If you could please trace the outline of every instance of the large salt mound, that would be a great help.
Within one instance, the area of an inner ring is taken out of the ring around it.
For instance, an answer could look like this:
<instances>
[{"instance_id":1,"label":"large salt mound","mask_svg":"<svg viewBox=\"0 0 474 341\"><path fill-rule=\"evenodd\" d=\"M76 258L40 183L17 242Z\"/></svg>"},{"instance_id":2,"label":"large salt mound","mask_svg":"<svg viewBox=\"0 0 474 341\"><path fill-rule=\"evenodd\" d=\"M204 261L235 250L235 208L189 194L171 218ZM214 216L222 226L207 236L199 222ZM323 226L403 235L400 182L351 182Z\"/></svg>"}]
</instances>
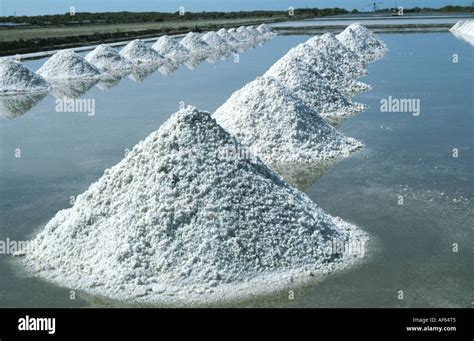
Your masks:
<instances>
[{"instance_id":1,"label":"large salt mound","mask_svg":"<svg viewBox=\"0 0 474 341\"><path fill-rule=\"evenodd\" d=\"M229 50L230 46L226 41L225 39L224 39L214 31L210 31L205 34L202 38L202 40L206 42L207 44L215 49L220 51L224 51Z\"/></svg>"},{"instance_id":2,"label":"large salt mound","mask_svg":"<svg viewBox=\"0 0 474 341\"><path fill-rule=\"evenodd\" d=\"M29 245L28 252L19 260L35 275L63 286L116 299L147 302L169 302L178 303L207 302L273 291L312 279L311 275L318 275L353 264L356 259L353 254L328 252L328 247L335 242L365 241L366 236L358 228L326 214L303 193L291 187L258 159L251 161L237 153L243 148L207 114L190 107L175 114L158 130L136 145L130 153L117 165L105 171L103 176L86 191L77 197L72 208L59 211Z\"/></svg>"},{"instance_id":3,"label":"large salt mound","mask_svg":"<svg viewBox=\"0 0 474 341\"><path fill-rule=\"evenodd\" d=\"M249 30L248 28L244 26L241 26L236 29L236 31L237 35L241 38L240 39L246 42L251 43L255 42L256 38Z\"/></svg>"},{"instance_id":4,"label":"large salt mound","mask_svg":"<svg viewBox=\"0 0 474 341\"><path fill-rule=\"evenodd\" d=\"M359 57L368 62L372 62L383 57L387 51L385 44L378 39L373 33L364 26L359 23L355 23L350 25L342 32L336 36L338 40L342 42L345 46L357 54Z\"/></svg>"},{"instance_id":5,"label":"large salt mound","mask_svg":"<svg viewBox=\"0 0 474 341\"><path fill-rule=\"evenodd\" d=\"M214 52L214 49L208 44L203 40L199 34L193 32L189 32L180 42L183 46L189 50L191 54L196 55L206 55L210 54Z\"/></svg>"},{"instance_id":6,"label":"large salt mound","mask_svg":"<svg viewBox=\"0 0 474 341\"><path fill-rule=\"evenodd\" d=\"M323 53L326 58L331 60L344 72L350 77L355 78L367 74L367 70L365 68L365 63L352 51L345 47L332 33L326 33L319 37L314 37L309 39L306 43L306 45L314 49L318 49Z\"/></svg>"},{"instance_id":7,"label":"large salt mound","mask_svg":"<svg viewBox=\"0 0 474 341\"><path fill-rule=\"evenodd\" d=\"M161 37L152 45L152 49L156 51L163 56L170 60L177 62L183 62L187 59L189 55L189 51L182 45L174 39L166 35Z\"/></svg>"},{"instance_id":8,"label":"large salt mound","mask_svg":"<svg viewBox=\"0 0 474 341\"><path fill-rule=\"evenodd\" d=\"M143 41L137 39L130 42L120 51L120 55L126 59L136 64L163 64L166 59L154 50L148 47Z\"/></svg>"},{"instance_id":9,"label":"large salt mound","mask_svg":"<svg viewBox=\"0 0 474 341\"><path fill-rule=\"evenodd\" d=\"M47 91L49 89L49 85L44 78L36 74L19 62L11 58L0 58L0 93L14 93L37 92Z\"/></svg>"},{"instance_id":10,"label":"large salt mound","mask_svg":"<svg viewBox=\"0 0 474 341\"><path fill-rule=\"evenodd\" d=\"M248 26L246 27L249 33L253 36L255 40L261 40L265 38L261 32L254 27L252 26Z\"/></svg>"},{"instance_id":11,"label":"large salt mound","mask_svg":"<svg viewBox=\"0 0 474 341\"><path fill-rule=\"evenodd\" d=\"M358 103L354 103L344 96L331 85L326 78L322 77L317 71L316 68L306 63L299 58L280 58L264 75L274 77L280 81L285 85L309 107L319 113L333 123L333 119L339 120L359 112L364 109L364 105Z\"/></svg>"},{"instance_id":12,"label":"large salt mound","mask_svg":"<svg viewBox=\"0 0 474 341\"><path fill-rule=\"evenodd\" d=\"M98 69L72 50L63 50L56 53L46 61L44 65L36 73L47 79L93 79L100 76L100 72Z\"/></svg>"},{"instance_id":13,"label":"large salt mound","mask_svg":"<svg viewBox=\"0 0 474 341\"><path fill-rule=\"evenodd\" d=\"M85 56L85 60L87 61L103 72L109 72L118 73L129 70L133 67L133 64L121 56L118 51L109 46L101 44L92 51Z\"/></svg>"},{"instance_id":14,"label":"large salt mound","mask_svg":"<svg viewBox=\"0 0 474 341\"><path fill-rule=\"evenodd\" d=\"M320 51L313 49L305 44L300 44L289 51L283 58L285 59L298 58L314 67L320 75L327 79L336 90L346 95L352 95L361 92L370 90L371 86L362 82L357 81L347 75L333 62L325 57Z\"/></svg>"},{"instance_id":15,"label":"large salt mound","mask_svg":"<svg viewBox=\"0 0 474 341\"><path fill-rule=\"evenodd\" d=\"M257 155L270 164L297 163L319 161L346 156L351 152L362 147L361 143L351 138L346 137L337 131L322 119L317 113L312 110L288 88L273 77L260 77L234 93L213 115L217 122Z\"/></svg>"}]
</instances>

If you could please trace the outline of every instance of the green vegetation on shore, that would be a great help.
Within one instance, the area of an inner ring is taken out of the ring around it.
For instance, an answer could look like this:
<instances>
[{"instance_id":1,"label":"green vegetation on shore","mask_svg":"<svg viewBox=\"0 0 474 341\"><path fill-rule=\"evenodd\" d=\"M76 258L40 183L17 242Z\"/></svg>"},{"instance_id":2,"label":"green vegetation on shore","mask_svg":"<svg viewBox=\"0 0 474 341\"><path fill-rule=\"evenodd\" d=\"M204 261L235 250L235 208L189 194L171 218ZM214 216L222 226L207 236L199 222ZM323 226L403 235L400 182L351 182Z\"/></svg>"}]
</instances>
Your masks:
<instances>
[{"instance_id":1,"label":"green vegetation on shore","mask_svg":"<svg viewBox=\"0 0 474 341\"><path fill-rule=\"evenodd\" d=\"M339 8L328 8L324 9L312 8L310 9L295 9L291 13L287 11L205 12L166 13L156 12L124 12L82 13L35 16L18 16L0 17L0 23L13 23L19 26L0 26L0 56L29 53L64 48L68 48L101 43L108 43L133 39L159 36L165 34L178 34L193 31L203 31L214 30L224 27L228 28L243 25L251 25L263 23L300 20L311 18L349 14L347 10ZM447 6L439 9L423 8L417 8L405 9L405 13L432 12L444 12L448 13L457 12L472 13L473 8L469 6ZM385 13L392 13L393 9L387 9Z\"/></svg>"}]
</instances>

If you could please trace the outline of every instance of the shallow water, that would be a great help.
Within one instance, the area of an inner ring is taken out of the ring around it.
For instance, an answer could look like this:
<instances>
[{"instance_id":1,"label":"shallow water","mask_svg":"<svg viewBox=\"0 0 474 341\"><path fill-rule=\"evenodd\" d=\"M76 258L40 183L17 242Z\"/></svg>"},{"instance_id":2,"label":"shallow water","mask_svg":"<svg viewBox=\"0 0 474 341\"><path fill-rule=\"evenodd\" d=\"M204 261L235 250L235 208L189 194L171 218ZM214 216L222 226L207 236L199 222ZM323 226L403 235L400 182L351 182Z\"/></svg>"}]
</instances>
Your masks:
<instances>
[{"instance_id":1,"label":"shallow water","mask_svg":"<svg viewBox=\"0 0 474 341\"><path fill-rule=\"evenodd\" d=\"M386 57L370 66L369 75L361 79L373 85L375 90L357 97L358 101L370 104L367 111L344 122L338 129L368 145L364 150L332 166L311 186L303 179L307 193L325 210L361 227L374 237L374 247L364 264L347 272L331 275L320 283L292 289L295 295L291 301L287 292L230 304L239 306L342 307L469 307L474 300L474 274L472 268L474 258L473 183L474 178L472 78L474 59L473 47L447 33L380 35L391 50ZM23 115L10 119L0 119L0 240L23 240L45 224L58 210L69 206L70 197L81 193L109 167L121 160L124 152L161 125L179 106L180 101L212 111L227 99L231 93L261 74L290 48L305 40L308 36L281 36L264 45L241 54L239 64L230 59L213 64L202 63L193 72L184 67L167 76L154 72L140 84L126 78L105 93L95 87L82 96L96 101L96 116L85 113L59 113L55 111L55 99L49 95ZM0 307L67 307L108 305L106 301L80 294L72 301L68 289L57 287L36 279L26 277L10 266L9 257L0 255ZM407 113L380 113L380 99L388 97L421 99L421 113L418 117ZM32 70L38 68L45 60L27 61ZM459 157L452 158L452 148L459 148ZM452 243L459 243L459 252L452 253ZM459 63L452 64L453 53L459 54ZM404 195L404 205L398 205L398 195ZM397 299L399 289L404 291L404 300ZM21 149L21 158L15 158L16 148Z\"/></svg>"}]
</instances>

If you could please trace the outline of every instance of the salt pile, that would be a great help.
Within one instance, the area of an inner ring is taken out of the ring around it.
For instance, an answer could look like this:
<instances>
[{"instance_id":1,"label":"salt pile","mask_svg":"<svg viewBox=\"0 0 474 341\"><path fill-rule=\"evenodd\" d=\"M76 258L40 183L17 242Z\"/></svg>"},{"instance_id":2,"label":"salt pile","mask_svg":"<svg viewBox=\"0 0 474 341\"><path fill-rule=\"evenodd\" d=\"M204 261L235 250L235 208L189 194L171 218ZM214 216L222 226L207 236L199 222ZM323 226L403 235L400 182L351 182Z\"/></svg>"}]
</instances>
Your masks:
<instances>
[{"instance_id":1,"label":"salt pile","mask_svg":"<svg viewBox=\"0 0 474 341\"><path fill-rule=\"evenodd\" d=\"M228 43L219 35L215 32L214 31L210 31L205 34L202 38L203 42L204 41L210 46L217 50L221 51L225 51L229 50L230 47Z\"/></svg>"},{"instance_id":2,"label":"salt pile","mask_svg":"<svg viewBox=\"0 0 474 341\"><path fill-rule=\"evenodd\" d=\"M49 85L43 77L34 73L21 63L11 58L0 58L0 93L4 94L8 93L39 92L46 91L49 89Z\"/></svg>"},{"instance_id":3,"label":"salt pile","mask_svg":"<svg viewBox=\"0 0 474 341\"><path fill-rule=\"evenodd\" d=\"M236 47L240 43L233 35L229 33L226 29L223 28L219 30L218 29L217 33L229 46Z\"/></svg>"},{"instance_id":4,"label":"salt pile","mask_svg":"<svg viewBox=\"0 0 474 341\"><path fill-rule=\"evenodd\" d=\"M255 41L256 37L249 31L247 27L243 26L241 26L236 29L237 36L241 38L239 39L249 43L253 43Z\"/></svg>"},{"instance_id":5,"label":"salt pile","mask_svg":"<svg viewBox=\"0 0 474 341\"><path fill-rule=\"evenodd\" d=\"M105 72L109 72L118 73L129 70L133 67L133 64L121 56L118 51L107 45L101 44L92 51L85 56L85 60L92 64L101 71Z\"/></svg>"},{"instance_id":6,"label":"salt pile","mask_svg":"<svg viewBox=\"0 0 474 341\"><path fill-rule=\"evenodd\" d=\"M361 92L370 90L371 86L362 82L357 81L347 75L333 62L325 57L320 51L312 49L307 44L300 44L289 51L283 58L298 58L314 67L320 75L327 79L334 88L336 90L346 95L352 95Z\"/></svg>"},{"instance_id":7,"label":"salt pile","mask_svg":"<svg viewBox=\"0 0 474 341\"><path fill-rule=\"evenodd\" d=\"M329 252L327 247L335 241L339 242L366 241L366 235L356 227L326 214L303 193L293 188L258 159L251 161L231 152L243 148L207 114L192 108L187 108L175 114L158 130L136 145L122 161L110 169L84 193L78 196L73 207L59 211L29 245L28 252L20 259L33 274L60 285L116 299L146 302L188 303L221 300L277 290L309 280L315 275L320 275L355 264L357 255L341 252Z\"/></svg>"},{"instance_id":8,"label":"salt pile","mask_svg":"<svg viewBox=\"0 0 474 341\"><path fill-rule=\"evenodd\" d=\"M130 42L120 51L120 55L126 59L136 64L162 64L165 62L165 58L161 56L158 52L148 47L143 41L137 39Z\"/></svg>"},{"instance_id":9,"label":"salt pile","mask_svg":"<svg viewBox=\"0 0 474 341\"><path fill-rule=\"evenodd\" d=\"M294 58L282 58L275 63L264 75L274 77L280 81L286 86L310 108L331 122L335 119L337 121L364 110L365 106L359 103L354 103L343 95L331 85L329 81L318 73L316 68L296 57Z\"/></svg>"},{"instance_id":10,"label":"salt pile","mask_svg":"<svg viewBox=\"0 0 474 341\"><path fill-rule=\"evenodd\" d=\"M100 76L100 72L98 69L72 50L63 50L56 53L46 61L44 65L36 73L47 79L93 79Z\"/></svg>"},{"instance_id":11,"label":"salt pile","mask_svg":"<svg viewBox=\"0 0 474 341\"><path fill-rule=\"evenodd\" d=\"M196 55L208 55L214 52L213 48L209 45L201 38L199 34L192 32L190 32L181 40L180 44L181 44L190 51L191 54Z\"/></svg>"},{"instance_id":12,"label":"salt pile","mask_svg":"<svg viewBox=\"0 0 474 341\"><path fill-rule=\"evenodd\" d=\"M163 56L170 60L177 62L183 62L187 59L189 55L189 51L184 46L174 39L166 35L164 35L157 40L152 46L152 49L156 51Z\"/></svg>"},{"instance_id":13,"label":"salt pile","mask_svg":"<svg viewBox=\"0 0 474 341\"><path fill-rule=\"evenodd\" d=\"M460 21L453 26L450 30L452 34L461 39L469 43L474 46L474 20L467 20L465 21Z\"/></svg>"},{"instance_id":14,"label":"salt pile","mask_svg":"<svg viewBox=\"0 0 474 341\"><path fill-rule=\"evenodd\" d=\"M372 62L383 57L387 51L385 44L378 39L373 33L364 26L359 23L355 23L350 25L342 32L336 36L338 40L342 42L345 46L357 54L365 61Z\"/></svg>"},{"instance_id":15,"label":"salt pile","mask_svg":"<svg viewBox=\"0 0 474 341\"><path fill-rule=\"evenodd\" d=\"M450 30L452 32L457 32L455 33L466 35L474 38L474 20L467 20L463 21L460 21L455 24Z\"/></svg>"},{"instance_id":16,"label":"salt pile","mask_svg":"<svg viewBox=\"0 0 474 341\"><path fill-rule=\"evenodd\" d=\"M350 77L355 78L367 74L367 71L365 67L365 63L353 52L346 47L331 33L327 33L319 37L310 38L306 43L310 48L319 50L326 58L331 60L346 74Z\"/></svg>"},{"instance_id":17,"label":"salt pile","mask_svg":"<svg viewBox=\"0 0 474 341\"><path fill-rule=\"evenodd\" d=\"M347 138L328 124L315 112L305 105L303 101L294 95L292 91L274 78L265 76L258 78L233 94L221 107L217 109L213 116L220 125L236 137L240 142L265 161L271 164L310 162L338 158L362 147L361 143L351 138Z\"/></svg>"},{"instance_id":18,"label":"salt pile","mask_svg":"<svg viewBox=\"0 0 474 341\"><path fill-rule=\"evenodd\" d=\"M271 37L273 34L272 30L271 29L268 25L264 24L262 24L258 26L257 29L263 36L267 37Z\"/></svg>"},{"instance_id":19,"label":"salt pile","mask_svg":"<svg viewBox=\"0 0 474 341\"><path fill-rule=\"evenodd\" d=\"M254 27L253 26L249 26L248 25L247 30L253 36L255 40L260 40L264 39L264 37L261 32Z\"/></svg>"}]
</instances>

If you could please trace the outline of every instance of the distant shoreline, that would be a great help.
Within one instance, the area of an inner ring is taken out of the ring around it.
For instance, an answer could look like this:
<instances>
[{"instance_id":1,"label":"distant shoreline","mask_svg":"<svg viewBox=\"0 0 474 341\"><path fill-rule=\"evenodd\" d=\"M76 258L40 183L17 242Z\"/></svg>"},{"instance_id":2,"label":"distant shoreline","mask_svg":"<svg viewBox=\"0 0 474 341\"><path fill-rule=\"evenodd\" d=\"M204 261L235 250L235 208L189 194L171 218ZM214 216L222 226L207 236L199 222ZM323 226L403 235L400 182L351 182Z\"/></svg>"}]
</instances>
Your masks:
<instances>
[{"instance_id":1,"label":"distant shoreline","mask_svg":"<svg viewBox=\"0 0 474 341\"><path fill-rule=\"evenodd\" d=\"M268 17L231 18L213 19L201 19L181 21L175 20L160 22L127 23L109 24L86 24L71 26L56 26L52 25L32 27L25 26L0 28L0 56L13 56L18 55L23 59L39 58L52 54L55 50L72 48L79 50L87 50L102 43L120 45L134 39L155 39L163 35L181 35L191 31L203 32L246 25L258 25L262 23L270 24L275 23L308 21L316 18L279 16L272 15ZM379 33L412 32L433 32L446 31L454 24L448 23L414 24L402 23L386 24L365 24L369 29ZM285 25L272 27L275 32L282 35L295 34L316 34L341 31L348 25L316 25ZM366 13L357 15L326 16L318 17L321 21L338 20L357 21L358 17L363 24L363 18L387 20L402 18L398 16L387 17L388 13L383 13L372 15ZM416 18L424 18L431 16L450 18L459 16L460 20L471 17L472 13L416 13ZM415 13L407 16L405 18L415 17Z\"/></svg>"}]
</instances>

